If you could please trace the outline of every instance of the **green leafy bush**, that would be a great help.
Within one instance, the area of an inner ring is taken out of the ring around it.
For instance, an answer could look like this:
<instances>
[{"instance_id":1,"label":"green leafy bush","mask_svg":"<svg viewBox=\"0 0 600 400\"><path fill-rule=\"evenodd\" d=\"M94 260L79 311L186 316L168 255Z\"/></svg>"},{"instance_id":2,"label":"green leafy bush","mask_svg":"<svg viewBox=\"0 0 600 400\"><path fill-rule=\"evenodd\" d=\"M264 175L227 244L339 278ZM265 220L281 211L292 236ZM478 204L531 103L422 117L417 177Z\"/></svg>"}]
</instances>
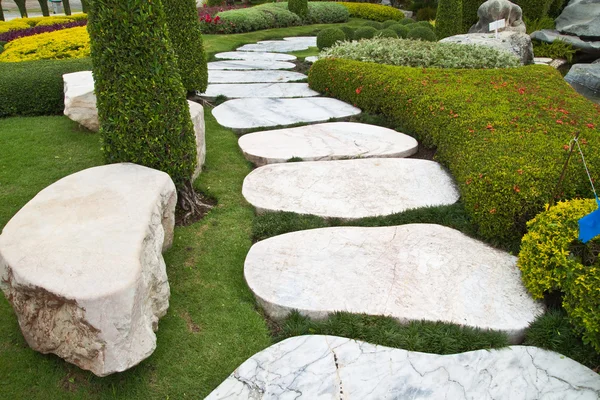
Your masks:
<instances>
[{"instance_id":1,"label":"green leafy bush","mask_svg":"<svg viewBox=\"0 0 600 400\"><path fill-rule=\"evenodd\" d=\"M462 31L462 0L439 0L436 18L435 34L440 39L464 33Z\"/></svg>"},{"instance_id":2,"label":"green leafy bush","mask_svg":"<svg viewBox=\"0 0 600 400\"><path fill-rule=\"evenodd\" d=\"M567 4L569 2L566 0L554 0L550 6L548 13L548 16L553 19L555 19L560 15Z\"/></svg>"},{"instance_id":3,"label":"green leafy bush","mask_svg":"<svg viewBox=\"0 0 600 400\"><path fill-rule=\"evenodd\" d=\"M579 130L591 149L600 147L597 124L600 119L600 107L577 94L554 69L538 65L501 69L428 69L392 66L334 58L322 58L313 65L309 73L309 87L360 107L365 112L385 115L401 131L416 136L424 147L437 147L436 159L447 166L455 179L467 212L478 226L482 237L498 240L519 239L525 230L525 223L543 209L555 186L566 155L564 147L572 137L573 132ZM561 193L561 198L589 197L591 193L587 177L581 165L575 162L569 166ZM587 152L588 165L597 182L600 177L600 152Z\"/></svg>"},{"instance_id":4,"label":"green leafy bush","mask_svg":"<svg viewBox=\"0 0 600 400\"><path fill-rule=\"evenodd\" d=\"M356 40L373 38L377 32L377 29L376 29L372 27L367 26L363 27L357 28L354 34L354 39Z\"/></svg>"},{"instance_id":5,"label":"green leafy bush","mask_svg":"<svg viewBox=\"0 0 600 400\"><path fill-rule=\"evenodd\" d=\"M376 30L380 30L383 28L383 24L379 22L373 21L368 21L364 23L364 26L369 26L375 28Z\"/></svg>"},{"instance_id":6,"label":"green leafy bush","mask_svg":"<svg viewBox=\"0 0 600 400\"><path fill-rule=\"evenodd\" d=\"M288 7L289 11L290 11L297 15L302 19L304 19L308 17L308 0L288 0Z\"/></svg>"},{"instance_id":7,"label":"green leafy bush","mask_svg":"<svg viewBox=\"0 0 600 400\"><path fill-rule=\"evenodd\" d=\"M528 232L523 238L517 266L521 269L523 282L534 298L543 298L546 292L560 291L563 295L563 306L572 322L584 332L583 336L584 342L590 344L600 353L600 261L598 257L600 250L600 237L583 244L578 239L578 220L598 208L595 199L586 199L561 202L541 213L527 223Z\"/></svg>"},{"instance_id":8,"label":"green leafy bush","mask_svg":"<svg viewBox=\"0 0 600 400\"><path fill-rule=\"evenodd\" d=\"M423 27L417 27L413 29L410 29L407 35L408 40L409 39L418 39L432 42L437 41L437 39L435 33L430 29Z\"/></svg>"},{"instance_id":9,"label":"green leafy bush","mask_svg":"<svg viewBox=\"0 0 600 400\"><path fill-rule=\"evenodd\" d=\"M397 24L389 27L389 29L390 29L394 30L397 34L399 38L406 38L408 34L409 30L409 29L407 26L399 24Z\"/></svg>"},{"instance_id":10,"label":"green leafy bush","mask_svg":"<svg viewBox=\"0 0 600 400\"><path fill-rule=\"evenodd\" d=\"M309 11L306 23L309 24L324 24L339 23L348 21L350 16L348 9L339 3L331 2L308 2Z\"/></svg>"},{"instance_id":11,"label":"green leafy bush","mask_svg":"<svg viewBox=\"0 0 600 400\"><path fill-rule=\"evenodd\" d=\"M399 21L395 20L387 20L382 23L384 29L385 28L389 28L391 26L399 23Z\"/></svg>"},{"instance_id":12,"label":"green leafy bush","mask_svg":"<svg viewBox=\"0 0 600 400\"><path fill-rule=\"evenodd\" d=\"M346 37L346 40L353 40L355 31L355 29L347 26L343 26L338 29L341 29L343 31Z\"/></svg>"},{"instance_id":13,"label":"green leafy bush","mask_svg":"<svg viewBox=\"0 0 600 400\"><path fill-rule=\"evenodd\" d=\"M349 59L401 66L407 66L425 68L468 68L475 69L516 67L520 66L519 59L511 54L488 47L450 43L426 42L422 41L393 39L375 39L358 42L348 42L340 43L325 51L321 52L320 57L327 57Z\"/></svg>"},{"instance_id":14,"label":"green leafy bush","mask_svg":"<svg viewBox=\"0 0 600 400\"><path fill-rule=\"evenodd\" d=\"M179 190L189 184L196 165L196 140L185 92L176 63L176 58L168 37L165 12L160 1L150 2L143 0L94 0L90 5L88 29L90 33L96 96L104 156L106 163L133 162L169 173Z\"/></svg>"},{"instance_id":15,"label":"green leafy bush","mask_svg":"<svg viewBox=\"0 0 600 400\"><path fill-rule=\"evenodd\" d=\"M399 21L400 24L405 25L415 24L416 22L416 21L410 18L404 18Z\"/></svg>"},{"instance_id":16,"label":"green leafy bush","mask_svg":"<svg viewBox=\"0 0 600 400\"><path fill-rule=\"evenodd\" d=\"M407 25L409 31L418 27L424 27L432 31L435 31L435 27L430 23L427 21L419 21L415 23Z\"/></svg>"},{"instance_id":17,"label":"green leafy bush","mask_svg":"<svg viewBox=\"0 0 600 400\"><path fill-rule=\"evenodd\" d=\"M523 16L531 20L540 19L547 16L551 6L554 0L515 0L512 2L520 6L523 12Z\"/></svg>"},{"instance_id":18,"label":"green leafy bush","mask_svg":"<svg viewBox=\"0 0 600 400\"><path fill-rule=\"evenodd\" d=\"M29 61L15 63L0 63L0 117L17 116L52 115L62 114L64 109L64 85L62 76L63 74L93 69L91 59L87 58L78 59Z\"/></svg>"},{"instance_id":19,"label":"green leafy bush","mask_svg":"<svg viewBox=\"0 0 600 400\"><path fill-rule=\"evenodd\" d=\"M352 17L367 19L382 22L388 20L401 20L404 18L404 14L399 10L392 7L376 4L362 3L342 2L338 4L344 5L350 13L351 18Z\"/></svg>"},{"instance_id":20,"label":"green leafy bush","mask_svg":"<svg viewBox=\"0 0 600 400\"><path fill-rule=\"evenodd\" d=\"M424 21L435 20L437 15L437 11L435 8L429 7L424 7L426 8L419 9L416 13L416 17L417 21Z\"/></svg>"},{"instance_id":21,"label":"green leafy bush","mask_svg":"<svg viewBox=\"0 0 600 400\"><path fill-rule=\"evenodd\" d=\"M467 33L472 26L478 22L478 17L477 12L479 8L484 2L483 0L462 0L462 29L463 33Z\"/></svg>"},{"instance_id":22,"label":"green leafy bush","mask_svg":"<svg viewBox=\"0 0 600 400\"><path fill-rule=\"evenodd\" d=\"M532 44L533 44L533 48L535 57L546 57L556 59L566 59L570 63L572 63L573 57L579 51L570 44L559 39L558 39L551 43L547 43L534 40Z\"/></svg>"},{"instance_id":23,"label":"green leafy bush","mask_svg":"<svg viewBox=\"0 0 600 400\"><path fill-rule=\"evenodd\" d=\"M340 29L336 28L329 28L323 30L317 34L317 46L320 50L326 48L330 47L337 42L346 40L346 36L344 32Z\"/></svg>"},{"instance_id":24,"label":"green leafy bush","mask_svg":"<svg viewBox=\"0 0 600 400\"><path fill-rule=\"evenodd\" d=\"M526 26L526 31L528 35L536 31L544 29L555 29L555 24L554 19L549 17L544 17L539 19L531 20L525 17L524 22Z\"/></svg>"},{"instance_id":25,"label":"green leafy bush","mask_svg":"<svg viewBox=\"0 0 600 400\"><path fill-rule=\"evenodd\" d=\"M383 29L376 33L376 37L385 38L398 38L398 36L396 32L394 30L390 29Z\"/></svg>"},{"instance_id":26,"label":"green leafy bush","mask_svg":"<svg viewBox=\"0 0 600 400\"><path fill-rule=\"evenodd\" d=\"M195 0L163 0L166 8L170 11L166 13L169 37L177 58L177 64L184 88L188 91L198 90L202 93L206 90L208 83L207 59L204 50L202 36L199 23Z\"/></svg>"}]
</instances>

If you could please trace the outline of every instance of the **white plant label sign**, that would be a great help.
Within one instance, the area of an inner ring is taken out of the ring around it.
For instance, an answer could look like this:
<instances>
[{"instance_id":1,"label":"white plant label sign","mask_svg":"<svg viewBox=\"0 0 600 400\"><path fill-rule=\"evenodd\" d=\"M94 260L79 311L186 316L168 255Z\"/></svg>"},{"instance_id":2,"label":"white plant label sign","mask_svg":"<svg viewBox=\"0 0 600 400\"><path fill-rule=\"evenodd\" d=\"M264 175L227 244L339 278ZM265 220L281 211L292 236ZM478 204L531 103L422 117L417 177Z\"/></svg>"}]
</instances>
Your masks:
<instances>
[{"instance_id":1,"label":"white plant label sign","mask_svg":"<svg viewBox=\"0 0 600 400\"><path fill-rule=\"evenodd\" d=\"M506 22L505 19L501 19L493 22L489 23L489 31L495 31L495 37L498 38L498 29L504 28L506 26Z\"/></svg>"}]
</instances>

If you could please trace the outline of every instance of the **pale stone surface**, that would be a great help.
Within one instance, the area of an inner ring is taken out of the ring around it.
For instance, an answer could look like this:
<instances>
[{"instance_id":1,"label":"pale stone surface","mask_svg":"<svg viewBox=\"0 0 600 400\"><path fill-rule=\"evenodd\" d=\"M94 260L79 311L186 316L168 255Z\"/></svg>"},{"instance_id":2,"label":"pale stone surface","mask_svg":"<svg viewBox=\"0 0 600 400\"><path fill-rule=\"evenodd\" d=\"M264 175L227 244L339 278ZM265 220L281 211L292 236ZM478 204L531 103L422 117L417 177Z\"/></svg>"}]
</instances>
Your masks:
<instances>
[{"instance_id":1,"label":"pale stone surface","mask_svg":"<svg viewBox=\"0 0 600 400\"><path fill-rule=\"evenodd\" d=\"M333 122L292 128L251 133L243 136L239 140L239 145L248 160L259 166L275 163L281 163L293 158L300 158L304 161L332 160L350 158L393 157L397 158L410 156L417 151L418 143L414 138L391 129L366 124L345 122Z\"/></svg>"},{"instance_id":2,"label":"pale stone surface","mask_svg":"<svg viewBox=\"0 0 600 400\"><path fill-rule=\"evenodd\" d=\"M98 118L98 111L96 105L96 97L94 91L94 82L91 71L82 71L63 75L65 95L65 107L64 114L73 120L85 126L92 131L98 131L99 127ZM194 127L197 151L197 165L192 178L194 180L198 177L205 162L206 154L204 112L203 107L199 104L188 100L190 114Z\"/></svg>"},{"instance_id":3,"label":"pale stone surface","mask_svg":"<svg viewBox=\"0 0 600 400\"><path fill-rule=\"evenodd\" d=\"M526 27L522 18L522 9L517 5L507 0L488 0L479 7L477 14L479 18L478 22L469 29L469 33L485 33L489 32L489 24L492 22L503 19L506 21L506 27L502 30L522 33L526 33Z\"/></svg>"},{"instance_id":4,"label":"pale stone surface","mask_svg":"<svg viewBox=\"0 0 600 400\"><path fill-rule=\"evenodd\" d=\"M169 287L162 251L172 244L176 198L175 185L166 173L133 164L114 164L88 169L66 177L42 190L9 221L0 236L0 285L13 306L26 341L35 350L45 353L54 353L68 361L101 376L128 369L150 356L156 347L155 331L158 327L158 319L166 314L169 303Z\"/></svg>"},{"instance_id":5,"label":"pale stone surface","mask_svg":"<svg viewBox=\"0 0 600 400\"><path fill-rule=\"evenodd\" d=\"M94 81L91 71L82 71L63 75L64 89L64 115L92 131L98 131L99 128L96 101L96 97L94 91Z\"/></svg>"},{"instance_id":6,"label":"pale stone surface","mask_svg":"<svg viewBox=\"0 0 600 400\"><path fill-rule=\"evenodd\" d=\"M214 98L221 95L231 98L282 98L305 97L312 97L320 95L320 93L310 89L307 83L253 83L249 84L212 84L208 85L206 92L199 95L209 98Z\"/></svg>"},{"instance_id":7,"label":"pale stone surface","mask_svg":"<svg viewBox=\"0 0 600 400\"><path fill-rule=\"evenodd\" d=\"M333 336L307 335L287 339L256 354L242 364L218 387L205 400L245 399L266 400L294 399L299 400L369 400L374 399L409 400L480 400L484 399L505 400L594 400L600 398L600 378L597 373L562 355L535 347L515 346L497 350L481 350L459 354L443 355L406 351Z\"/></svg>"},{"instance_id":8,"label":"pale stone surface","mask_svg":"<svg viewBox=\"0 0 600 400\"><path fill-rule=\"evenodd\" d=\"M577 36L562 34L555 30L543 29L543 30L534 32L531 34L531 38L548 43L552 43L556 40L560 40L572 45L576 48L585 53L591 54L600 55L600 40L583 40Z\"/></svg>"},{"instance_id":9,"label":"pale stone surface","mask_svg":"<svg viewBox=\"0 0 600 400\"><path fill-rule=\"evenodd\" d=\"M237 49L237 51L256 52L280 52L282 53L306 50L310 47L316 47L316 37L293 37L289 38L284 38L284 40L276 40L260 41L254 44L247 44Z\"/></svg>"},{"instance_id":10,"label":"pale stone surface","mask_svg":"<svg viewBox=\"0 0 600 400\"><path fill-rule=\"evenodd\" d=\"M342 118L359 114L361 110L337 99L314 97L312 98L278 99L273 98L243 99L230 100L214 108L212 112L219 124L229 128L241 130L282 125L289 125L297 123L320 122L326 121L332 118Z\"/></svg>"},{"instance_id":11,"label":"pale stone surface","mask_svg":"<svg viewBox=\"0 0 600 400\"><path fill-rule=\"evenodd\" d=\"M577 64L573 65L565 77L566 81L573 86L576 91L595 102L600 103L600 63L594 63L590 64Z\"/></svg>"},{"instance_id":12,"label":"pale stone surface","mask_svg":"<svg viewBox=\"0 0 600 400\"><path fill-rule=\"evenodd\" d=\"M432 224L409 224L392 227L343 227L307 230L282 235L256 243L247 256L244 269L246 281L269 317L276 319L284 318L294 309L311 318L321 319L336 311L390 316L402 322L423 320L447 322L477 328L507 332L512 343L520 343L528 326L545 308L532 299L523 285L515 257L505 252L494 249L451 228Z\"/></svg>"},{"instance_id":13,"label":"pale stone surface","mask_svg":"<svg viewBox=\"0 0 600 400\"><path fill-rule=\"evenodd\" d=\"M499 32L497 40L494 33L472 33L452 36L440 40L440 42L447 43L453 43L484 46L511 53L520 59L521 64L525 65L533 63L533 48L531 39L528 35L508 31L504 32Z\"/></svg>"},{"instance_id":14,"label":"pale stone surface","mask_svg":"<svg viewBox=\"0 0 600 400\"><path fill-rule=\"evenodd\" d=\"M289 62L279 61L244 60L230 60L226 61L208 62L208 70L270 70L291 69L295 68L295 64Z\"/></svg>"},{"instance_id":15,"label":"pale stone surface","mask_svg":"<svg viewBox=\"0 0 600 400\"><path fill-rule=\"evenodd\" d=\"M335 218L354 219L373 216L388 215L414 208L453 204L458 200L459 194L449 174L438 164L432 161L416 159L360 159L356 160L321 161L267 165L256 169L245 178L242 191L246 200L256 208L258 212L285 211Z\"/></svg>"},{"instance_id":16,"label":"pale stone surface","mask_svg":"<svg viewBox=\"0 0 600 400\"><path fill-rule=\"evenodd\" d=\"M556 20L556 29L560 32L581 37L600 39L600 1L596 0L570 0L567 6Z\"/></svg>"},{"instance_id":17,"label":"pale stone surface","mask_svg":"<svg viewBox=\"0 0 600 400\"><path fill-rule=\"evenodd\" d=\"M265 83L290 82L303 80L309 78L305 75L297 72L289 71L272 70L260 71L233 71L211 70L208 74L208 83Z\"/></svg>"},{"instance_id":18,"label":"pale stone surface","mask_svg":"<svg viewBox=\"0 0 600 400\"><path fill-rule=\"evenodd\" d=\"M536 64L540 64L549 65L553 60L552 58L540 57L534 57L534 63Z\"/></svg>"},{"instance_id":19,"label":"pale stone surface","mask_svg":"<svg viewBox=\"0 0 600 400\"><path fill-rule=\"evenodd\" d=\"M307 57L303 60L310 63L314 63L315 62L319 59L318 56L311 56Z\"/></svg>"},{"instance_id":20,"label":"pale stone surface","mask_svg":"<svg viewBox=\"0 0 600 400\"><path fill-rule=\"evenodd\" d=\"M246 52L233 51L220 53L215 54L215 58L219 59L240 60L268 61L293 61L297 59L297 57L293 55L287 54L277 53L261 52L263 53L255 52Z\"/></svg>"}]
</instances>

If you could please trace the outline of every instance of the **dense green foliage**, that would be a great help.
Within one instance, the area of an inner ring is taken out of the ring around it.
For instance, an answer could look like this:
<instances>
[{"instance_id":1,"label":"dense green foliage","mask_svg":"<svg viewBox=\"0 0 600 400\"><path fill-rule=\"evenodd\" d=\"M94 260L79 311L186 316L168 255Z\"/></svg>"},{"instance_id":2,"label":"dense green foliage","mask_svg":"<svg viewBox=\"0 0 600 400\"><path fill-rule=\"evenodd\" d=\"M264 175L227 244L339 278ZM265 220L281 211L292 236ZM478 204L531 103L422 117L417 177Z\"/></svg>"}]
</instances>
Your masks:
<instances>
[{"instance_id":1,"label":"dense green foliage","mask_svg":"<svg viewBox=\"0 0 600 400\"><path fill-rule=\"evenodd\" d=\"M320 50L325 48L329 48L337 42L346 40L346 34L341 29L333 28L329 28L319 32L317 35L317 46Z\"/></svg>"},{"instance_id":2,"label":"dense green foliage","mask_svg":"<svg viewBox=\"0 0 600 400\"><path fill-rule=\"evenodd\" d=\"M205 91L208 84L208 74L206 57L203 46L203 42L198 17L195 0L163 0L165 7L168 11L166 15L169 38L177 59L177 65L182 81L184 88L188 91L192 91L196 90L202 93Z\"/></svg>"},{"instance_id":3,"label":"dense green foliage","mask_svg":"<svg viewBox=\"0 0 600 400\"><path fill-rule=\"evenodd\" d=\"M354 36L355 29L347 26L343 26L338 29L340 29L344 32L346 39L347 40L351 40L355 37Z\"/></svg>"},{"instance_id":4,"label":"dense green foliage","mask_svg":"<svg viewBox=\"0 0 600 400\"><path fill-rule=\"evenodd\" d=\"M387 20L382 23L383 28L388 28L393 25L395 25L399 23L399 21L395 20Z\"/></svg>"},{"instance_id":5,"label":"dense green foliage","mask_svg":"<svg viewBox=\"0 0 600 400\"><path fill-rule=\"evenodd\" d=\"M276 335L276 340L282 340L290 337L302 335L335 335L368 342L373 344L413 351L438 354L453 354L482 349L502 348L509 345L506 333L482 330L437 322L417 321L412 321L407 324L402 324L390 317L373 316L340 312L332 314L328 319L321 321L313 321L295 312L289 315L280 325Z\"/></svg>"},{"instance_id":6,"label":"dense green foliage","mask_svg":"<svg viewBox=\"0 0 600 400\"><path fill-rule=\"evenodd\" d=\"M555 29L555 22L553 18L549 17L544 17L539 19L531 20L527 18L524 18L524 22L526 26L526 33L529 34L544 29Z\"/></svg>"},{"instance_id":7,"label":"dense green foliage","mask_svg":"<svg viewBox=\"0 0 600 400\"><path fill-rule=\"evenodd\" d=\"M330 24L334 23L347 22L350 17L350 14L347 8L334 2L329 2L315 3L309 2L309 11L308 16L305 22L307 24Z\"/></svg>"},{"instance_id":8,"label":"dense green foliage","mask_svg":"<svg viewBox=\"0 0 600 400\"><path fill-rule=\"evenodd\" d=\"M451 36L457 35L462 33L462 0L439 0L436 18L435 32L438 39L442 39Z\"/></svg>"},{"instance_id":9,"label":"dense green foliage","mask_svg":"<svg viewBox=\"0 0 600 400\"><path fill-rule=\"evenodd\" d=\"M586 139L592 149L600 144L597 125L600 114L600 107L579 95L566 83L558 72L546 66L529 66L517 68L486 70L450 70L397 67L349 60L325 58L316 62L309 72L309 83L311 88L343 100L371 113L381 113L403 130L417 136L424 146L437 147L436 158L448 167L455 178L467 211L478 225L482 236L492 239L519 238L524 232L526 222L538 213L549 199L560 173L565 155L564 147L576 130L581 130L581 139ZM560 197L590 196L589 182L579 163L571 163ZM587 155L590 168L596 179L600 178L600 152L591 152Z\"/></svg>"},{"instance_id":10,"label":"dense green foliage","mask_svg":"<svg viewBox=\"0 0 600 400\"><path fill-rule=\"evenodd\" d=\"M563 295L562 304L572 322L585 333L583 337L586 343L590 343L600 354L600 261L597 257L600 250L600 238L594 239L586 244L579 242L578 237L579 231L578 220L599 207L594 199L561 202L541 213L527 223L528 232L523 238L518 263L522 273L523 282L534 298L543 298L545 293L560 291Z\"/></svg>"},{"instance_id":11,"label":"dense green foliage","mask_svg":"<svg viewBox=\"0 0 600 400\"><path fill-rule=\"evenodd\" d=\"M512 2L520 6L523 12L523 17L532 20L539 19L547 16L551 6L554 0L515 0Z\"/></svg>"},{"instance_id":12,"label":"dense green foliage","mask_svg":"<svg viewBox=\"0 0 600 400\"><path fill-rule=\"evenodd\" d=\"M532 41L534 53L534 57L546 57L556 59L566 59L570 63L572 63L573 57L577 53L578 49L574 48L571 44L558 39L551 43L540 42L536 40Z\"/></svg>"},{"instance_id":13,"label":"dense green foliage","mask_svg":"<svg viewBox=\"0 0 600 400\"><path fill-rule=\"evenodd\" d=\"M105 159L107 163L122 162L132 162L154 168L168 173L179 188L189 182L196 165L196 141L185 93L177 67L175 55L167 34L166 18L161 1L149 3L144 0L135 0L124 2L117 0L94 0L91 4L88 27L90 35L96 98Z\"/></svg>"},{"instance_id":14,"label":"dense green foliage","mask_svg":"<svg viewBox=\"0 0 600 400\"><path fill-rule=\"evenodd\" d=\"M302 19L305 19L308 15L308 0L288 0L288 9L292 12L297 15Z\"/></svg>"},{"instance_id":15,"label":"dense green foliage","mask_svg":"<svg viewBox=\"0 0 600 400\"><path fill-rule=\"evenodd\" d=\"M407 35L407 39L418 39L433 42L437 41L436 34L430 29L422 26L418 26L410 30Z\"/></svg>"},{"instance_id":16,"label":"dense green foliage","mask_svg":"<svg viewBox=\"0 0 600 400\"><path fill-rule=\"evenodd\" d=\"M481 5L485 2L481 0L462 0L462 27L463 33L467 33L472 26L477 23L478 19L477 11Z\"/></svg>"},{"instance_id":17,"label":"dense green foliage","mask_svg":"<svg viewBox=\"0 0 600 400\"><path fill-rule=\"evenodd\" d=\"M354 35L354 40L367 39L373 38L377 32L377 29L369 26L364 26L366 27L361 27L355 30Z\"/></svg>"},{"instance_id":18,"label":"dense green foliage","mask_svg":"<svg viewBox=\"0 0 600 400\"><path fill-rule=\"evenodd\" d=\"M548 16L553 19L556 19L562 12L568 3L568 1L566 0L554 0L550 6L548 13Z\"/></svg>"},{"instance_id":19,"label":"dense green foliage","mask_svg":"<svg viewBox=\"0 0 600 400\"><path fill-rule=\"evenodd\" d=\"M408 34L409 30L409 29L407 26L399 24L396 24L391 26L388 28L394 30L397 34L399 38L406 38Z\"/></svg>"},{"instance_id":20,"label":"dense green foliage","mask_svg":"<svg viewBox=\"0 0 600 400\"><path fill-rule=\"evenodd\" d=\"M377 4L362 3L340 2L349 10L351 18L352 17L367 19L381 22L389 20L401 20L404 18L404 14L399 10L390 6L386 6Z\"/></svg>"},{"instance_id":21,"label":"dense green foliage","mask_svg":"<svg viewBox=\"0 0 600 400\"><path fill-rule=\"evenodd\" d=\"M369 26L375 28L376 30L380 30L383 28L383 24L379 22L375 21L368 21L364 23L364 26Z\"/></svg>"},{"instance_id":22,"label":"dense green foliage","mask_svg":"<svg viewBox=\"0 0 600 400\"><path fill-rule=\"evenodd\" d=\"M399 21L400 24L405 25L415 24L416 22L416 21L410 18L404 18Z\"/></svg>"},{"instance_id":23,"label":"dense green foliage","mask_svg":"<svg viewBox=\"0 0 600 400\"><path fill-rule=\"evenodd\" d=\"M394 30L390 29L381 29L376 35L376 37L385 38L398 38L398 35Z\"/></svg>"},{"instance_id":24,"label":"dense green foliage","mask_svg":"<svg viewBox=\"0 0 600 400\"><path fill-rule=\"evenodd\" d=\"M348 59L394 65L429 68L495 68L518 67L520 63L518 58L506 52L482 46L408 40L376 39L378 38L359 42L349 42L341 43L321 53L321 57L328 57Z\"/></svg>"},{"instance_id":25,"label":"dense green foliage","mask_svg":"<svg viewBox=\"0 0 600 400\"><path fill-rule=\"evenodd\" d=\"M549 16L553 19L557 17L564 7L565 0L514 0L513 2L521 7L524 21L532 21L539 20L545 17ZM462 18L463 32L466 33L471 26L477 23L478 19L477 12L479 8L485 1L483 0L462 0Z\"/></svg>"},{"instance_id":26,"label":"dense green foliage","mask_svg":"<svg viewBox=\"0 0 600 400\"><path fill-rule=\"evenodd\" d=\"M0 63L0 117L20 115L45 115L62 114L64 107L64 85L62 75L68 73L86 70L90 70L92 64L89 58L79 59L32 61L16 63Z\"/></svg>"}]
</instances>

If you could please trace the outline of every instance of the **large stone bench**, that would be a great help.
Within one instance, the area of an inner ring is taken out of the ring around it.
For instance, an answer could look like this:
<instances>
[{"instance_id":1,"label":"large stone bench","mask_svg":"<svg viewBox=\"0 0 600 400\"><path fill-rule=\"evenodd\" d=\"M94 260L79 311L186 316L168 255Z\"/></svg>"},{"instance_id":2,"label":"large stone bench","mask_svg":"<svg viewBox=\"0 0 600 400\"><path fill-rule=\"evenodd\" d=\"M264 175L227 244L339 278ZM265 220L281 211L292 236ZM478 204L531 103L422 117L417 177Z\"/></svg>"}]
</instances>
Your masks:
<instances>
[{"instance_id":1,"label":"large stone bench","mask_svg":"<svg viewBox=\"0 0 600 400\"><path fill-rule=\"evenodd\" d=\"M92 71L81 71L63 75L64 89L64 101L65 105L64 114L72 120L92 131L98 131L99 127L98 116ZM190 114L194 127L196 137L197 157L197 165L193 177L193 181L199 176L206 157L205 130L204 111L202 105L188 100Z\"/></svg>"},{"instance_id":2,"label":"large stone bench","mask_svg":"<svg viewBox=\"0 0 600 400\"><path fill-rule=\"evenodd\" d=\"M158 319L166 314L170 292L162 252L172 244L176 190L171 178L165 173L135 164L124 163L91 168L66 177L42 190L7 223L0 236L0 286L15 310L21 330L28 344L35 350L45 353L53 353L100 376L129 369L151 355L156 347L155 331L158 327Z\"/></svg>"}]
</instances>

